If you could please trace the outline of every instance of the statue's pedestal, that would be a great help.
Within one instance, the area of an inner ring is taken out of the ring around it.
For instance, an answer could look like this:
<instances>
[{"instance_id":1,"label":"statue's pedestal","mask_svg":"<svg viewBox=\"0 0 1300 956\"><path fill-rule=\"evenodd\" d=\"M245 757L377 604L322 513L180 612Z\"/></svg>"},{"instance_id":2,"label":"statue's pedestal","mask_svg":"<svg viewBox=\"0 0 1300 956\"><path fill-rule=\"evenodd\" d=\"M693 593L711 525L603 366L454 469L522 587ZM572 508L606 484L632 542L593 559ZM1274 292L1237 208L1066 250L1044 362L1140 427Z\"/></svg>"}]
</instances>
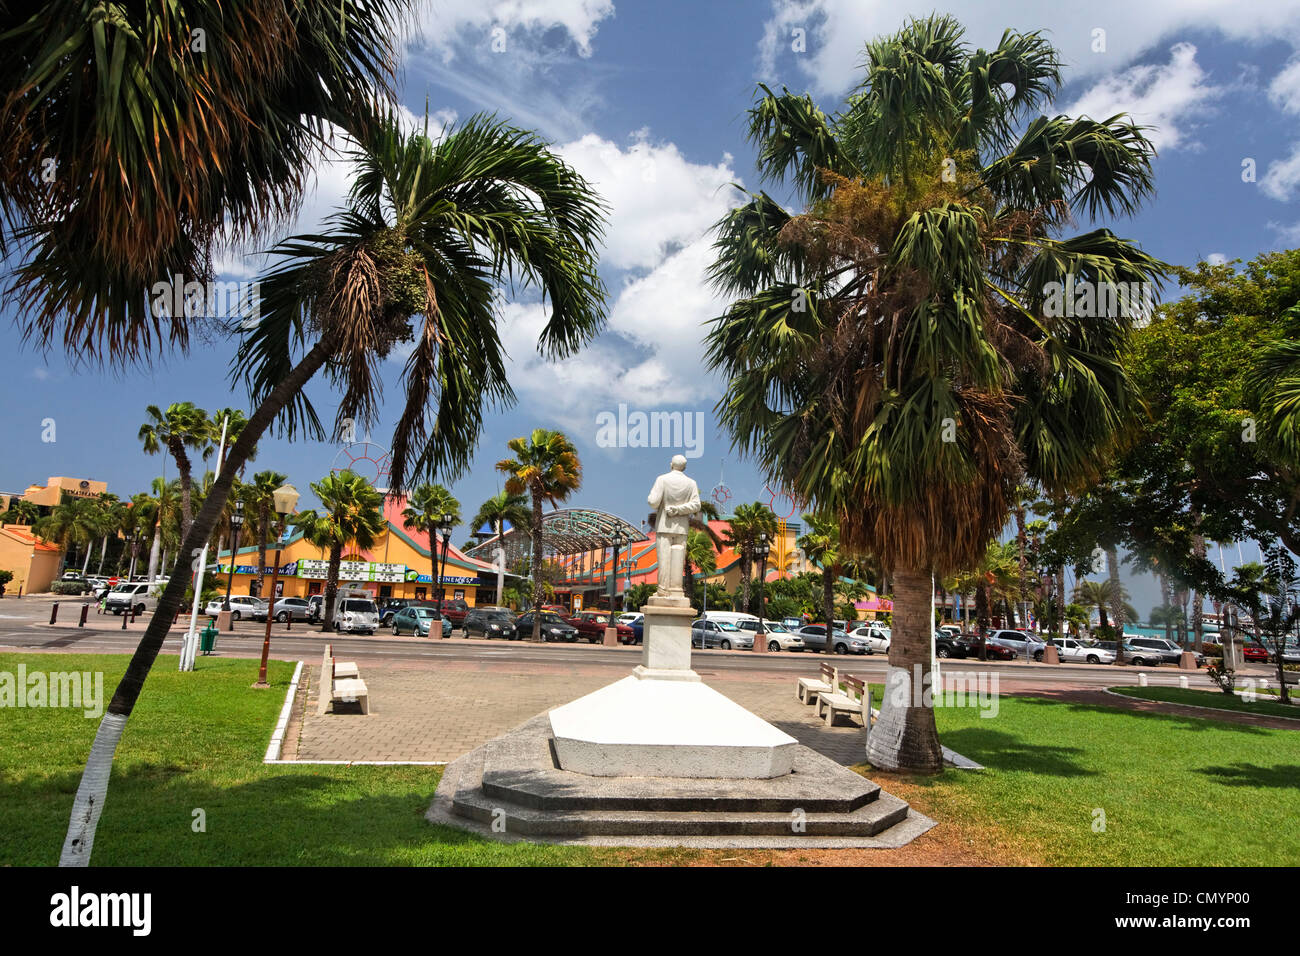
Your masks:
<instances>
[{"instance_id":1,"label":"statue's pedestal","mask_svg":"<svg viewBox=\"0 0 1300 956\"><path fill-rule=\"evenodd\" d=\"M704 684L690 666L690 625L696 614L683 597L654 597L645 607L643 661L630 676L549 712L557 761L563 770L595 776L769 779L791 773L798 741Z\"/></svg>"}]
</instances>

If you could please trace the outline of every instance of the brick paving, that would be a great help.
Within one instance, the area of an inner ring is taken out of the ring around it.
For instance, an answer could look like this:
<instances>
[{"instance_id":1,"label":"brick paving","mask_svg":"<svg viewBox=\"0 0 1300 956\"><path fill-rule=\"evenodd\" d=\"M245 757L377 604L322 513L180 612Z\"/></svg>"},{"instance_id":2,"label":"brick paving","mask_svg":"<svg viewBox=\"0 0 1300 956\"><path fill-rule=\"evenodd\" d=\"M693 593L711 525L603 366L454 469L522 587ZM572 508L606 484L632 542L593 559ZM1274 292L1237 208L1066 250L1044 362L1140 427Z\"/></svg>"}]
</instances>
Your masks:
<instances>
[{"instance_id":1,"label":"brick paving","mask_svg":"<svg viewBox=\"0 0 1300 956\"><path fill-rule=\"evenodd\" d=\"M451 761L541 713L611 683L610 669L567 664L543 665L504 662L365 661L359 666L370 693L370 714L342 712L316 716L320 666L310 665L309 690L301 702L299 729L293 746L286 746L286 758L302 760L401 761ZM833 729L815 717L814 708L799 704L794 693L795 677L771 674L734 676L699 670L710 686L822 754L846 765L864 760L864 739L861 723L841 716ZM335 705L342 711L349 705Z\"/></svg>"}]
</instances>

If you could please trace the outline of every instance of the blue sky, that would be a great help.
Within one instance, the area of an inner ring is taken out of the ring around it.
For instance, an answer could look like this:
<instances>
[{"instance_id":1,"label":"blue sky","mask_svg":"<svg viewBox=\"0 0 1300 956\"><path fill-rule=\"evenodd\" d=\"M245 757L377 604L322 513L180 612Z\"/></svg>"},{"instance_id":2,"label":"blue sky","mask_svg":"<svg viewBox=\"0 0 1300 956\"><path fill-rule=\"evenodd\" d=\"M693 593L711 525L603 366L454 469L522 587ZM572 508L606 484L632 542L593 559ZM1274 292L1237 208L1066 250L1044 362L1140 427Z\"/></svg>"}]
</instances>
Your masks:
<instances>
[{"instance_id":1,"label":"blue sky","mask_svg":"<svg viewBox=\"0 0 1300 956\"><path fill-rule=\"evenodd\" d=\"M1300 242L1300 1L1268 4L1152 2L1140 5L1102 0L1070 9L1034 3L945 4L820 0L741 3L453 0L425 4L402 61L401 101L415 115L430 111L438 123L489 110L536 129L596 185L613 209L601 271L611 292L610 329L582 355L556 366L531 351L542 313L535 301L504 301L500 312L519 404L490 417L472 469L452 485L469 513L500 484L492 465L506 454L505 441L538 425L564 429L579 446L586 479L574 502L641 520L649 487L675 449L604 448L597 441L601 412L676 411L705 420L702 441L688 468L707 495L723 472L734 502L768 498L755 471L731 453L712 412L722 387L701 365L701 327L724 307L701 278L709 260L710 227L736 199L730 182L758 185L742 122L759 80L812 93L825 110L835 109L854 82L865 40L897 29L908 15L944 10L963 20L972 44L991 47L1005 28L1046 30L1068 65L1056 110L1102 117L1124 110L1154 128L1158 195L1136 218L1106 224L1167 261L1189 264L1206 257L1244 258ZM72 366L60 355L42 356L23 345L6 302L0 345L10 360L0 390L4 409L0 490L18 491L53 474L98 478L123 497L146 488L164 461L143 455L135 436L146 404L191 400L208 409L247 403L229 384L230 341L196 342L189 355L163 355L152 369L109 372ZM340 450L336 444L265 440L254 467L283 470L302 490L331 469ZM307 231L336 205L347 184L346 163L326 161L292 231ZM249 277L257 262L231 253L227 275ZM332 415L335 398L319 383L310 389L321 413ZM384 445L395 418L391 404L371 435ZM1143 614L1155 599L1148 583L1132 582ZM45 418L55 420L55 442L41 441ZM1253 160L1254 182L1242 181L1245 160Z\"/></svg>"}]
</instances>

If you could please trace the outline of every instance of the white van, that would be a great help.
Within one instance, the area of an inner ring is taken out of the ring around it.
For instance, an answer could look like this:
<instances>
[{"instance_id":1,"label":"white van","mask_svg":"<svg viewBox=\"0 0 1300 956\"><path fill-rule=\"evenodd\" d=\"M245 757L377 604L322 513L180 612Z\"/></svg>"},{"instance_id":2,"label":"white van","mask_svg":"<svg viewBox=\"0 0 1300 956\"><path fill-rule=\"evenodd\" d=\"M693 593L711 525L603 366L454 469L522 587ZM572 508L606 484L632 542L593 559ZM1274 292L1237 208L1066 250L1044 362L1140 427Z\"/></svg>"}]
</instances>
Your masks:
<instances>
[{"instance_id":1,"label":"white van","mask_svg":"<svg viewBox=\"0 0 1300 956\"><path fill-rule=\"evenodd\" d=\"M379 625L379 613L377 605L367 590L350 588L339 588L336 600L335 621L335 630L343 632L374 634Z\"/></svg>"},{"instance_id":2,"label":"white van","mask_svg":"<svg viewBox=\"0 0 1300 956\"><path fill-rule=\"evenodd\" d=\"M146 583L121 584L109 591L105 597L105 609L114 614L120 614L134 610L136 614L152 611L156 607L158 586Z\"/></svg>"},{"instance_id":3,"label":"white van","mask_svg":"<svg viewBox=\"0 0 1300 956\"><path fill-rule=\"evenodd\" d=\"M756 625L760 618L751 614L739 612L707 610L703 616L707 620L719 623L728 623L739 626L742 621L751 622ZM756 630L752 627L747 630Z\"/></svg>"}]
</instances>

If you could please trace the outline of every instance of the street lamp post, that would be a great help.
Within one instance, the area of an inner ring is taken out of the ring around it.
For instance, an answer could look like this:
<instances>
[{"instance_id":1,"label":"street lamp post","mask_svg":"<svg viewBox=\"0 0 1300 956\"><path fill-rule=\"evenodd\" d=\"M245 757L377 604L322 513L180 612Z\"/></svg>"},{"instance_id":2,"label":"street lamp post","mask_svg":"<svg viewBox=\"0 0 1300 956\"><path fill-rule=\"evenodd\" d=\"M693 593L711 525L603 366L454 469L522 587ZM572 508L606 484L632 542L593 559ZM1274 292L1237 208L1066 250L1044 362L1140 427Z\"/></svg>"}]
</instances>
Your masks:
<instances>
[{"instance_id":1,"label":"street lamp post","mask_svg":"<svg viewBox=\"0 0 1300 956\"><path fill-rule=\"evenodd\" d=\"M766 571L766 563L771 547L766 533L761 533L757 544L754 549L755 556L759 558L760 566L759 583L759 621L753 647L754 652L766 653L768 649L765 635L764 618L765 614L764 599L764 590Z\"/></svg>"},{"instance_id":2,"label":"street lamp post","mask_svg":"<svg viewBox=\"0 0 1300 956\"><path fill-rule=\"evenodd\" d=\"M230 567L225 598L222 609L227 612L231 610L230 601L240 530L244 520L243 513L244 502L240 499L236 499L230 519L231 536Z\"/></svg>"},{"instance_id":3,"label":"street lamp post","mask_svg":"<svg viewBox=\"0 0 1300 956\"><path fill-rule=\"evenodd\" d=\"M281 550L278 540L275 553L270 595L271 604L268 608L264 640L257 682L252 686L257 689L265 689L269 687L266 678L272 624L274 620L274 607L281 555ZM287 483L273 492L273 506L276 513L283 519L293 512L300 496L296 489Z\"/></svg>"},{"instance_id":4,"label":"street lamp post","mask_svg":"<svg viewBox=\"0 0 1300 956\"><path fill-rule=\"evenodd\" d=\"M631 539L620 531L614 534L611 541L613 551L608 580L609 621L606 628L603 642L604 646L616 646L618 642L617 633L617 625L615 615L615 598L617 590L618 566L620 550L623 545L630 543Z\"/></svg>"},{"instance_id":5,"label":"street lamp post","mask_svg":"<svg viewBox=\"0 0 1300 956\"><path fill-rule=\"evenodd\" d=\"M445 576L447 555L451 531L455 525L455 516L448 513L442 513L438 528L442 533L442 552L441 567L439 573L439 580L435 583L438 588L438 625L440 634L442 634L442 623L444 597L445 593L443 583Z\"/></svg>"}]
</instances>

